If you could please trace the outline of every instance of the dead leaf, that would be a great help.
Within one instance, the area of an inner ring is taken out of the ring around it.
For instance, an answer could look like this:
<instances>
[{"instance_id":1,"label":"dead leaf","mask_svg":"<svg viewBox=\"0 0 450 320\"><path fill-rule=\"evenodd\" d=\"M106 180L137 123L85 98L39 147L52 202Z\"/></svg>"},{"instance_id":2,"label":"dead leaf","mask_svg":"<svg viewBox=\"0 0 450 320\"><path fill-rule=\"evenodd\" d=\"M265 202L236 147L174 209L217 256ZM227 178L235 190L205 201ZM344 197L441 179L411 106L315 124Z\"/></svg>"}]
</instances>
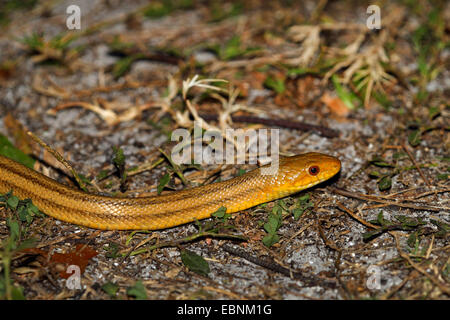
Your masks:
<instances>
[{"instance_id":1,"label":"dead leaf","mask_svg":"<svg viewBox=\"0 0 450 320\"><path fill-rule=\"evenodd\" d=\"M99 254L95 250L88 246L84 244L77 244L74 252L64 253L66 254L57 253L53 254L50 260L53 263L59 263L64 265L65 267L64 271L60 272L60 276L64 278L68 278L73 274L65 272L70 265L75 265L79 267L82 274L88 264L90 259Z\"/></svg>"},{"instance_id":2,"label":"dead leaf","mask_svg":"<svg viewBox=\"0 0 450 320\"><path fill-rule=\"evenodd\" d=\"M30 141L26 133L27 129L16 119L11 115L13 114L9 113L4 117L4 124L10 134L14 137L15 145L17 148L26 154L32 154L32 148L30 144Z\"/></svg>"},{"instance_id":3,"label":"dead leaf","mask_svg":"<svg viewBox=\"0 0 450 320\"><path fill-rule=\"evenodd\" d=\"M182 269L181 267L174 267L176 268L172 268L166 272L165 271L165 276L168 278L173 279L179 274Z\"/></svg>"},{"instance_id":4,"label":"dead leaf","mask_svg":"<svg viewBox=\"0 0 450 320\"><path fill-rule=\"evenodd\" d=\"M54 270L58 271L61 277L67 279L73 274L65 272L70 265L77 265L80 269L80 274L82 274L88 264L90 259L98 255L98 252L93 249L89 246L85 244L77 244L77 245L74 251L67 253L56 253L52 254L49 259L49 252L41 249L35 248L29 248L21 251L30 254L34 254L41 255L47 262L48 260L50 265Z\"/></svg>"},{"instance_id":5,"label":"dead leaf","mask_svg":"<svg viewBox=\"0 0 450 320\"><path fill-rule=\"evenodd\" d=\"M341 117L347 117L351 111L339 97L332 97L328 94L326 93L322 96L321 101L327 105L331 112L332 112Z\"/></svg>"}]
</instances>

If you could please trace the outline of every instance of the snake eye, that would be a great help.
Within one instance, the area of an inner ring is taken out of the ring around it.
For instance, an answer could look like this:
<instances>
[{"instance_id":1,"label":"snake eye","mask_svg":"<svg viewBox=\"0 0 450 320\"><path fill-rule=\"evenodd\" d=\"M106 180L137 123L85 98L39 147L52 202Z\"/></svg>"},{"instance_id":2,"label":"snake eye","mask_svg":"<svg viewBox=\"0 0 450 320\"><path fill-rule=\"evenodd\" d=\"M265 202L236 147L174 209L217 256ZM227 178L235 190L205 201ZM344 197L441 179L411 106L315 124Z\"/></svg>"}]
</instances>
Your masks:
<instances>
[{"instance_id":1,"label":"snake eye","mask_svg":"<svg viewBox=\"0 0 450 320\"><path fill-rule=\"evenodd\" d=\"M314 176L318 174L320 170L321 169L317 166L310 166L308 170L310 175Z\"/></svg>"}]
</instances>

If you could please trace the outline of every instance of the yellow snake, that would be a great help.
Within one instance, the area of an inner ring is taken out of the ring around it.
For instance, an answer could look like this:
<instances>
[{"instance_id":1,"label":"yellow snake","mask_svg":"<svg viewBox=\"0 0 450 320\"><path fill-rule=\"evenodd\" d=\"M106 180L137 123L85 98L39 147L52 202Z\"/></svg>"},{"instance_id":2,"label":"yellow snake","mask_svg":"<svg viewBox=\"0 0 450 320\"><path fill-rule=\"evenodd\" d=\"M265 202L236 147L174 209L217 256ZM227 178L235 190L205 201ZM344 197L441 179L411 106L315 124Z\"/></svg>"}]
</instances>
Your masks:
<instances>
[{"instance_id":1,"label":"yellow snake","mask_svg":"<svg viewBox=\"0 0 450 320\"><path fill-rule=\"evenodd\" d=\"M278 170L269 175L262 174L261 167L229 180L175 192L166 195L132 198L110 197L90 194L62 184L5 157L0 156L0 194L13 190L14 194L22 199L30 198L37 207L47 214L57 219L71 223L99 229L120 230L151 230L167 228L210 217L216 211L221 207L226 207L228 213L236 212L304 190L330 178L340 171L341 165L337 158L319 153L308 153L279 159Z\"/></svg>"}]
</instances>

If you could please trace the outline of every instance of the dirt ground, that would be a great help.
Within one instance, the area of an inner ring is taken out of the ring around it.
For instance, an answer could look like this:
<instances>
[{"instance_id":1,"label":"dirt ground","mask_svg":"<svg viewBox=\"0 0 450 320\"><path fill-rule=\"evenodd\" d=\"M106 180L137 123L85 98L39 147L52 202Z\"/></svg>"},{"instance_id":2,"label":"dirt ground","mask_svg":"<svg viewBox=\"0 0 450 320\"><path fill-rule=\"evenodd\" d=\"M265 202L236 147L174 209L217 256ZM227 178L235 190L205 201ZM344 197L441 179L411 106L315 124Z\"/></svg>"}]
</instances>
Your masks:
<instances>
[{"instance_id":1,"label":"dirt ground","mask_svg":"<svg viewBox=\"0 0 450 320\"><path fill-rule=\"evenodd\" d=\"M280 152L283 156L315 151L339 157L343 166L339 174L326 182L290 197L233 214L157 231L102 231L62 222L46 215L30 214L24 218L5 197L1 198L0 225L0 297L7 299L336 299L449 299L450 287L449 238L450 218L449 51L450 3L443 1L380 1L375 8L362 1L219 1L169 0L153 1L8 1L0 3L0 133L12 143L0 141L0 153L11 152L31 161L34 169L64 184L80 187L68 169L47 150L26 136L27 129L67 159L92 193L134 197L166 193L236 176L256 165L229 165L175 166L165 157L171 149L170 134L177 128L193 129L193 119L204 119L204 128L279 129ZM80 29L69 30L67 25L76 27L76 11L65 11L74 3L80 10ZM70 264L80 268L67 273Z\"/></svg>"}]
</instances>

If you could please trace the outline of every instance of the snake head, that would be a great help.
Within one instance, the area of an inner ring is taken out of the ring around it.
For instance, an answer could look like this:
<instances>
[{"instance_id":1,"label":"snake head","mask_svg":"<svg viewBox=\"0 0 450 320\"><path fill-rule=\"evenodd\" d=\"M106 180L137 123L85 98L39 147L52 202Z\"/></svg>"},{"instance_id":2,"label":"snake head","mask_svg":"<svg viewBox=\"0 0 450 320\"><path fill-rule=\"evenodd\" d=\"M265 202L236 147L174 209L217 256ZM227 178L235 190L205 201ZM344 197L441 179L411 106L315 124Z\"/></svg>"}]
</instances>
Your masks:
<instances>
[{"instance_id":1,"label":"snake head","mask_svg":"<svg viewBox=\"0 0 450 320\"><path fill-rule=\"evenodd\" d=\"M273 176L270 178L272 191L276 191L280 196L286 196L308 188L327 180L339 172L341 168L341 163L339 159L335 157L319 153L313 152L289 157L279 158L278 167L274 166Z\"/></svg>"}]
</instances>

